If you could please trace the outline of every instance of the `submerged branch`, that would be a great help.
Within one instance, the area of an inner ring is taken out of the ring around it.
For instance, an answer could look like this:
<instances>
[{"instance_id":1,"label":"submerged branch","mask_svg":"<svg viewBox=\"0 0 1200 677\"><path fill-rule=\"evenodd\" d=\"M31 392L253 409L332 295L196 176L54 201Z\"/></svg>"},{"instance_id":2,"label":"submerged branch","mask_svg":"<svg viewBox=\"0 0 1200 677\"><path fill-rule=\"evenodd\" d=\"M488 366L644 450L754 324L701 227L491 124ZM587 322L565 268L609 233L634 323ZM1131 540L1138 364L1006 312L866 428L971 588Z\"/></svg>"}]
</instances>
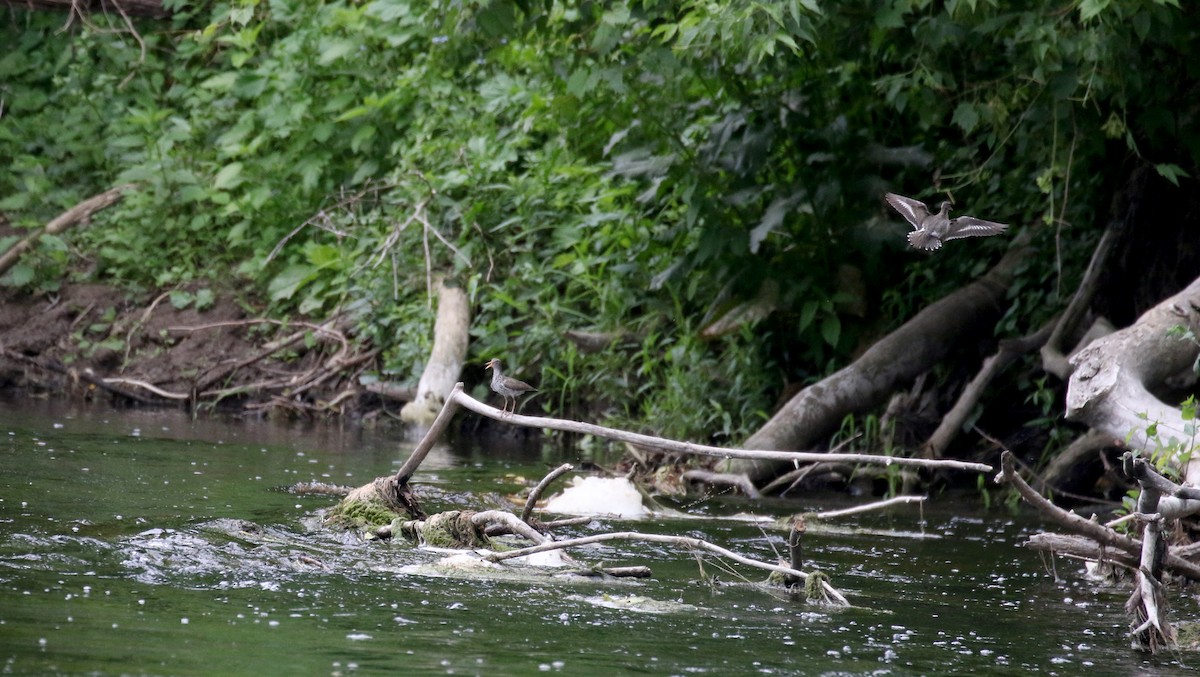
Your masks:
<instances>
[{"instance_id":1,"label":"submerged branch","mask_svg":"<svg viewBox=\"0 0 1200 677\"><path fill-rule=\"evenodd\" d=\"M893 505L915 503L922 503L927 500L927 496L898 496L892 498L868 504L840 510L815 513L810 513L811 516L822 519L838 518L869 511L884 509Z\"/></svg>"},{"instance_id":2,"label":"submerged branch","mask_svg":"<svg viewBox=\"0 0 1200 677\"><path fill-rule=\"evenodd\" d=\"M758 561L738 554L698 538L655 534L647 534L636 532L614 532L590 536L546 543L525 548L502 552L484 553L483 558L489 561L496 562L546 551L585 545L613 540L629 540L662 543L711 552L745 565L807 581L810 574L785 566ZM842 594L826 582L822 581L824 592L839 604L847 606L850 604Z\"/></svg>"}]
</instances>

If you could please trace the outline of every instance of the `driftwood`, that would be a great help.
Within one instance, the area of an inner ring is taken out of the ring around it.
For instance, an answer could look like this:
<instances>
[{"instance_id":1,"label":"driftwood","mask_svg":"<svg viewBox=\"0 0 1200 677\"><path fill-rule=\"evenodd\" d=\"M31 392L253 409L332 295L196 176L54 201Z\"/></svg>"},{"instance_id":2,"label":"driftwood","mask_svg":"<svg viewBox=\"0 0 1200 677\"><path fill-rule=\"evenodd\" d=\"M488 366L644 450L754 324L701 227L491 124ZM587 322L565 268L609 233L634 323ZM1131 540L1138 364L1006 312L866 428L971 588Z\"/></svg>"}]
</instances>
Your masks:
<instances>
[{"instance_id":1,"label":"driftwood","mask_svg":"<svg viewBox=\"0 0 1200 677\"><path fill-rule=\"evenodd\" d=\"M1139 557L1142 549L1139 541L1114 530L1109 526L1067 511L1055 505L1031 488L1016 471L1011 452L1005 451L1002 455L1002 471L996 479L997 483L1008 483L1016 489L1022 498L1044 516L1074 533L1088 538L1104 548L1115 549ZM1193 581L1200 581L1200 565L1185 559L1168 549L1164 563L1168 571Z\"/></svg>"},{"instance_id":2,"label":"driftwood","mask_svg":"<svg viewBox=\"0 0 1200 677\"><path fill-rule=\"evenodd\" d=\"M1129 570L1136 570L1141 557L1123 551L1103 547L1094 541L1083 536L1043 532L1031 535L1024 545L1030 549L1057 555L1104 564L1115 564Z\"/></svg>"},{"instance_id":3,"label":"driftwood","mask_svg":"<svg viewBox=\"0 0 1200 677\"><path fill-rule=\"evenodd\" d=\"M764 451L722 448L677 441L580 422L561 419L506 413L472 398L463 391L463 384L458 382L452 390L443 408L423 437L394 476L377 480L374 487L380 492L385 503L399 511L406 510L415 517L414 508L419 514L419 507L410 505L411 492L406 488L410 479L441 436L460 407L509 424L593 435L675 453L749 459L766 459L796 463L839 461L888 465L893 464L983 472L990 472L993 468L986 464L940 459L920 459L862 454L832 454L809 452Z\"/></svg>"},{"instance_id":4,"label":"driftwood","mask_svg":"<svg viewBox=\"0 0 1200 677\"><path fill-rule=\"evenodd\" d=\"M678 441L581 422L555 418L502 413L462 392L462 384L457 384L447 402L447 407L462 407L477 413L515 425L591 435L674 453L717 457L727 459L764 460L791 463L822 462L844 462L885 465L896 465L984 472L990 472L993 468L987 464L945 459L922 459L881 455L844 453L800 452L726 448Z\"/></svg>"},{"instance_id":5,"label":"driftwood","mask_svg":"<svg viewBox=\"0 0 1200 677\"><path fill-rule=\"evenodd\" d=\"M510 414L480 402L463 393L463 384L458 383L453 388L443 407L424 436L394 476L376 479L373 483L354 489L330 515L331 522L351 515L372 515L377 520L384 513L370 505L381 504L389 514L410 516L406 521L398 517L372 532L375 537L388 537L397 533L443 545L446 538L461 539L459 547L485 547L488 529L516 533L536 543L533 547L482 555L485 559L495 562L531 554L613 539L623 539L672 544L692 550L706 550L731 560L780 575L783 580L805 581L809 597L840 605L848 604L844 596L829 584L823 573L810 574L786 566L757 561L696 538L632 532L619 532L563 541L552 541L537 533L524 519L502 511L479 513L453 511L426 516L409 485L409 480L441 436L460 407L502 422L592 434L658 448L688 449L693 453L726 453L730 451L703 447L579 422ZM571 466L560 466L538 484L531 499L555 478L569 470ZM959 464L966 466L988 467L981 464ZM638 575L645 575L644 569L637 568ZM879 457L886 461L899 460ZM530 507L527 502L525 517Z\"/></svg>"},{"instance_id":6,"label":"driftwood","mask_svg":"<svg viewBox=\"0 0 1200 677\"><path fill-rule=\"evenodd\" d=\"M484 554L484 559L495 562L553 550L615 540L631 540L645 542L663 543L693 550L705 550L742 564L807 582L812 575L786 566L762 562L743 556L721 547L698 538L634 532L611 532L561 541L554 541L519 549ZM849 606L847 599L826 581L821 580L822 587L829 599L842 606Z\"/></svg>"},{"instance_id":7,"label":"driftwood","mask_svg":"<svg viewBox=\"0 0 1200 677\"><path fill-rule=\"evenodd\" d=\"M793 449L812 448L835 429L847 415L866 411L881 404L900 386L932 368L958 344L984 327L991 327L999 316L1008 289L1020 264L1027 259L1029 236L1026 232L1015 240L1011 249L995 266L979 279L928 306L901 327L877 342L852 364L801 391L786 404L758 431L745 442L748 449ZM720 470L745 475L758 482L784 471L778 460L746 458L728 462Z\"/></svg>"},{"instance_id":8,"label":"driftwood","mask_svg":"<svg viewBox=\"0 0 1200 677\"><path fill-rule=\"evenodd\" d=\"M93 214L114 204L121 199L124 193L134 188L134 184L126 184L111 189L86 199L50 221L42 230L26 236L0 255L0 276L8 271L20 258L23 254L33 247L40 238L46 235L56 235L79 223L87 222Z\"/></svg>"},{"instance_id":9,"label":"driftwood","mask_svg":"<svg viewBox=\"0 0 1200 677\"><path fill-rule=\"evenodd\" d=\"M470 306L465 290L442 280L439 284L437 313L434 329L433 345L427 365L418 383L416 396L401 409L400 416L401 420L423 426L431 424L444 404L446 398L460 376L467 352L469 340Z\"/></svg>"},{"instance_id":10,"label":"driftwood","mask_svg":"<svg viewBox=\"0 0 1200 677\"><path fill-rule=\"evenodd\" d=\"M570 464L562 464L549 473L530 491L520 517L522 522L529 522L534 508L541 495L552 482L566 473L574 469L574 466Z\"/></svg>"},{"instance_id":11,"label":"driftwood","mask_svg":"<svg viewBox=\"0 0 1200 677\"><path fill-rule=\"evenodd\" d=\"M1179 407L1164 403L1153 394L1153 390L1169 390L1182 384L1194 383L1194 369L1200 349L1194 342L1181 340L1169 334L1174 327L1180 326L1200 334L1200 281L1199 277L1187 287L1143 314L1133 325L1094 341L1071 358L1074 369L1070 379L1067 397L1067 419L1084 423L1115 438L1126 439L1130 448L1153 453L1175 441L1178 445L1177 461L1194 450L1195 436ZM1193 483L1200 479L1200 459L1194 459L1184 471L1184 478ZM1147 428L1156 427L1157 436L1149 436Z\"/></svg>"},{"instance_id":12,"label":"driftwood","mask_svg":"<svg viewBox=\"0 0 1200 677\"><path fill-rule=\"evenodd\" d=\"M1163 575L1168 572L1193 580L1200 580L1200 566L1180 556L1181 549L1172 549L1164 539L1163 530L1165 522L1200 513L1200 489L1176 484L1162 476L1143 458L1128 452L1122 457L1122 467L1127 476L1137 481L1141 489L1136 512L1130 515L1131 520L1143 525L1140 541L1118 533L1109 526L1064 511L1034 492L1015 471L1011 454L1007 451L1002 454L1002 474L996 481L1006 481L1016 488L1022 497L1046 516L1092 541L1090 546L1071 538L1052 535L1039 535L1029 540L1032 547L1054 550L1060 548L1075 556L1094 556L1099 561L1115 561L1134 570L1134 587L1124 607L1131 618L1130 631L1135 647L1153 652L1174 646L1175 632L1167 617L1167 600Z\"/></svg>"}]
</instances>

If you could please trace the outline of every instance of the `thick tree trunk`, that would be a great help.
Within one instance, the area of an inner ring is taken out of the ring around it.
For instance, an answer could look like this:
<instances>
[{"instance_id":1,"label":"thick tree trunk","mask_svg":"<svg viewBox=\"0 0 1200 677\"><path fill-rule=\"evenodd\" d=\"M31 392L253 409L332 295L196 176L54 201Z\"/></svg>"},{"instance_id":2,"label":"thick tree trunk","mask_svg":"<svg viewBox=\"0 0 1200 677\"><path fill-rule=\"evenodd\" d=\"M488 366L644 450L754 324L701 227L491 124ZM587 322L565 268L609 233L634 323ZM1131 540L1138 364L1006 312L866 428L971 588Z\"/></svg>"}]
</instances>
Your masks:
<instances>
[{"instance_id":1,"label":"thick tree trunk","mask_svg":"<svg viewBox=\"0 0 1200 677\"><path fill-rule=\"evenodd\" d=\"M405 405L400 412L401 420L427 426L433 422L459 378L466 356L469 342L470 306L466 293L461 287L448 285L444 280L439 285L437 317L434 328L434 341L429 360L419 382L415 399Z\"/></svg>"},{"instance_id":2,"label":"thick tree trunk","mask_svg":"<svg viewBox=\"0 0 1200 677\"><path fill-rule=\"evenodd\" d=\"M1021 237L1001 260L981 278L925 308L908 322L876 343L854 363L798 393L743 446L750 449L796 450L814 447L839 426L846 415L864 412L881 404L897 389L932 367L963 340L993 326L1003 307L1006 293L1018 264L1027 257L1028 237ZM780 468L779 463L747 460L731 460L724 463L724 472L743 473L757 481L773 476Z\"/></svg>"},{"instance_id":3,"label":"thick tree trunk","mask_svg":"<svg viewBox=\"0 0 1200 677\"><path fill-rule=\"evenodd\" d=\"M1072 357L1073 370L1068 388L1066 417L1083 423L1119 439L1128 438L1129 448L1152 452L1174 439L1181 443L1179 453L1185 456L1197 440L1190 428L1196 421L1185 420L1179 407L1165 403L1152 392L1177 392L1195 384L1197 357L1200 352L1195 336L1200 333L1200 277L1185 289L1146 312L1133 325L1096 340ZM1200 468L1194 460L1187 469L1186 480L1194 483L1200 480ZM1191 338L1170 335L1170 329L1180 326L1191 331ZM1151 425L1156 429L1156 437L1146 434Z\"/></svg>"}]
</instances>

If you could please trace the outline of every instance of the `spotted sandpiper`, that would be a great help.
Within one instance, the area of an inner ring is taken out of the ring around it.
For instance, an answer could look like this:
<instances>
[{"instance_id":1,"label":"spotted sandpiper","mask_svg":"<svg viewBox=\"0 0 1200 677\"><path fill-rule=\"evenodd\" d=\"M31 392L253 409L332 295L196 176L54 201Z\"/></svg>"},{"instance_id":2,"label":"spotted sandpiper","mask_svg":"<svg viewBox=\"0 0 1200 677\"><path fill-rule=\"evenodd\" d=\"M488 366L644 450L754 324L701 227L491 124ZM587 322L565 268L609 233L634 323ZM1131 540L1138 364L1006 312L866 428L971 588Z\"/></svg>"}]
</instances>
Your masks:
<instances>
[{"instance_id":1,"label":"spotted sandpiper","mask_svg":"<svg viewBox=\"0 0 1200 677\"><path fill-rule=\"evenodd\" d=\"M536 388L522 381L503 375L501 361L497 359L492 359L484 366L493 370L491 389L502 396L505 401L504 410L507 414L509 400L513 400L513 411L515 412L517 400L520 396L530 392L537 392Z\"/></svg>"},{"instance_id":2,"label":"spotted sandpiper","mask_svg":"<svg viewBox=\"0 0 1200 677\"><path fill-rule=\"evenodd\" d=\"M967 216L950 219L949 214L951 203L947 201L940 202L938 212L932 214L927 205L917 200L892 193L886 193L884 197L888 203L906 219L915 229L907 235L911 247L932 251L939 249L944 241L975 236L988 236L1002 233L1007 229L1007 225Z\"/></svg>"}]
</instances>

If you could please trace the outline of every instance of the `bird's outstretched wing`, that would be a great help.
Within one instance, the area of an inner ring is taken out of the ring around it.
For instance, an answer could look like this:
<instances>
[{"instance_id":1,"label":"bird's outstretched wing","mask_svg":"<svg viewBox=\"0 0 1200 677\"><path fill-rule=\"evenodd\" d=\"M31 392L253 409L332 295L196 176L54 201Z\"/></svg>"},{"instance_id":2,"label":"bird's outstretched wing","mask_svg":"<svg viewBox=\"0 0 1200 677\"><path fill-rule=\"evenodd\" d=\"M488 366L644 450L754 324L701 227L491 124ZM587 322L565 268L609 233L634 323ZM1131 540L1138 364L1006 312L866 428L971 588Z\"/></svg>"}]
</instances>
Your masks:
<instances>
[{"instance_id":1,"label":"bird's outstretched wing","mask_svg":"<svg viewBox=\"0 0 1200 677\"><path fill-rule=\"evenodd\" d=\"M950 232L941 239L950 240L978 236L986 236L998 234L1004 232L1008 225L984 220L969 216L963 216L951 220Z\"/></svg>"},{"instance_id":2,"label":"bird's outstretched wing","mask_svg":"<svg viewBox=\"0 0 1200 677\"><path fill-rule=\"evenodd\" d=\"M886 193L884 196L886 201L908 221L915 228L919 228L922 222L930 213L928 207L923 203L919 201L892 193Z\"/></svg>"}]
</instances>

